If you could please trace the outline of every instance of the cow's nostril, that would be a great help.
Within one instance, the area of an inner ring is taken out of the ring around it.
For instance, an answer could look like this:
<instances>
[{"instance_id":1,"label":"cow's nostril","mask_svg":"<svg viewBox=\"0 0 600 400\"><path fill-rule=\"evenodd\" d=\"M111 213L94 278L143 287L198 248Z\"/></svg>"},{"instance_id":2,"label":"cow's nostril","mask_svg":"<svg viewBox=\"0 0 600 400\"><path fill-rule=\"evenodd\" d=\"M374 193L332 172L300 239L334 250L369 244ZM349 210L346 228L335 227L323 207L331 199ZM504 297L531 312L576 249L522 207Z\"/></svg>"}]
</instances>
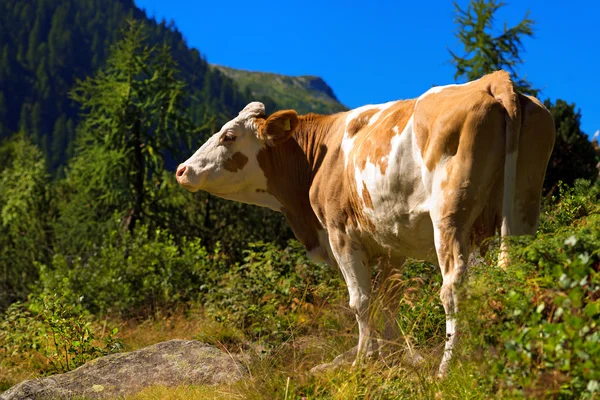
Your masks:
<instances>
[{"instance_id":1,"label":"cow's nostril","mask_svg":"<svg viewBox=\"0 0 600 400\"><path fill-rule=\"evenodd\" d=\"M179 167L176 172L176 176L179 177L183 176L186 170L186 166L184 165Z\"/></svg>"}]
</instances>

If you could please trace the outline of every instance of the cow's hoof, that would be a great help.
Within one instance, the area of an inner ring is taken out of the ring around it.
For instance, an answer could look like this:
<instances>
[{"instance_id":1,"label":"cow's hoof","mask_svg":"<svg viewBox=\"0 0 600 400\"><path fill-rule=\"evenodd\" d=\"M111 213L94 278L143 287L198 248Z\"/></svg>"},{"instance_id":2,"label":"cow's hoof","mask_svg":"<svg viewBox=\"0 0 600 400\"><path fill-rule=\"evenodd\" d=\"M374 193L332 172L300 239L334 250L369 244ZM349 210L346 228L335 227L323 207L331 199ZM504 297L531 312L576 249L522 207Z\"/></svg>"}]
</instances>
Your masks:
<instances>
[{"instance_id":1,"label":"cow's hoof","mask_svg":"<svg viewBox=\"0 0 600 400\"><path fill-rule=\"evenodd\" d=\"M447 374L447 366L443 364L441 365L440 365L437 376L437 379L442 379L446 378Z\"/></svg>"}]
</instances>

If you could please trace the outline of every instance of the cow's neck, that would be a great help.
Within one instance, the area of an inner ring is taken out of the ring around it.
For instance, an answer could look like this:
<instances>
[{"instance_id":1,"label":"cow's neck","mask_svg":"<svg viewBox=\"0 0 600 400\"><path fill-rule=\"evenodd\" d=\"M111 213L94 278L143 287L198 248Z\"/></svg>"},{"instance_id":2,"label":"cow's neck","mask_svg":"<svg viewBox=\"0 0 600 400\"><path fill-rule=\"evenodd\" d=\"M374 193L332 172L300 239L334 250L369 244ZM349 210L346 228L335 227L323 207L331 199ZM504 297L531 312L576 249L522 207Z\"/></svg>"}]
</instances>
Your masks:
<instances>
[{"instance_id":1,"label":"cow's neck","mask_svg":"<svg viewBox=\"0 0 600 400\"><path fill-rule=\"evenodd\" d=\"M310 251L319 246L319 232L322 228L311 206L309 199L309 193L313 178L319 167L326 152L326 148L323 143L331 123L332 117L311 115L300 117L299 124L293 137L273 147L268 147L261 151L258 156L259 165L264 172L267 179L267 191L277 198L282 205L282 211L286 217L295 235L305 246Z\"/></svg>"}]
</instances>

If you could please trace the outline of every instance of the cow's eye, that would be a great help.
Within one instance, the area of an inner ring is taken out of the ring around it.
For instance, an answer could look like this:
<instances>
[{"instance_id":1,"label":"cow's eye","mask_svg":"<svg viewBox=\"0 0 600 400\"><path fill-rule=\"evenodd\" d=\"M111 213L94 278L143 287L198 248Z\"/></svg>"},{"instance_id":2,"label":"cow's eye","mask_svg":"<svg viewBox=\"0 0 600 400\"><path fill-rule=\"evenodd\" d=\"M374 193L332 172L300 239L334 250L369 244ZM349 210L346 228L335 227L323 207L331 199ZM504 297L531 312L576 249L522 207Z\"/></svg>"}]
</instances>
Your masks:
<instances>
[{"instance_id":1,"label":"cow's eye","mask_svg":"<svg viewBox=\"0 0 600 400\"><path fill-rule=\"evenodd\" d=\"M223 143L231 143L235 141L236 139L236 135L230 132L226 132L221 138L220 142Z\"/></svg>"}]
</instances>

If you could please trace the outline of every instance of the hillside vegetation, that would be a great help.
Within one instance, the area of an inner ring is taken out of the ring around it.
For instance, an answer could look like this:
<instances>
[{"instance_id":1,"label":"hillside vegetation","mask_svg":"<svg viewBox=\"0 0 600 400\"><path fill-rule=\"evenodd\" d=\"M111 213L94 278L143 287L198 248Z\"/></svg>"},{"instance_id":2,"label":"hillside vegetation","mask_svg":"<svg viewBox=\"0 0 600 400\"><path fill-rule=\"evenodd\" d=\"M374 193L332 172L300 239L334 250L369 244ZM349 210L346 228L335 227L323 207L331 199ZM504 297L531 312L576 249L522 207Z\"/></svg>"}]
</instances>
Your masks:
<instances>
[{"instance_id":1,"label":"hillside vegetation","mask_svg":"<svg viewBox=\"0 0 600 400\"><path fill-rule=\"evenodd\" d=\"M242 90L249 91L253 99L261 101L267 106L267 112L271 112L276 107L283 109L294 109L301 114L313 113L328 114L348 110L345 106L339 102L331 88L321 78L313 76L299 76L295 77L270 73L248 71L213 65L214 69L233 79Z\"/></svg>"},{"instance_id":2,"label":"hillside vegetation","mask_svg":"<svg viewBox=\"0 0 600 400\"><path fill-rule=\"evenodd\" d=\"M261 243L251 245L240 262L232 263L229 256L218 250L209 253L198 241L178 245L144 231L116 241L118 247L105 247L87 276L82 268L45 273L40 280L47 289L24 304L13 304L0 322L0 371L5 389L22 378L72 369L86 360L108 352L137 348L171 338L195 338L244 356L251 376L232 386L214 388L180 387L175 390L156 387L130 398L163 398L192 399L200 393L208 398L300 398L315 399L388 398L596 398L600 390L600 371L597 364L600 351L600 185L580 180L572 190L562 186L561 200L551 199L545 207L537 237L514 238L511 249L513 263L504 271L496 266L497 247L494 243L485 258L472 263L463 295L465 300L460 315L460 346L449 375L444 381L434 378L443 348L443 310L438 300L441 278L435 267L416 261L409 262L395 279L405 289L397 321L407 342L397 344L399 353L381 360L377 359L358 369L349 365L312 375L308 372L313 366L330 360L356 343L356 327L338 273L324 266L311 264L295 240L283 247ZM130 256L119 281L111 277L110 263L118 261L120 249L128 249ZM154 303L156 307L150 319L125 319L130 310ZM401 360L407 343L425 359L416 366ZM73 345L82 330L87 333L84 343ZM168 304L180 304L175 308L164 308Z\"/></svg>"}]
</instances>

